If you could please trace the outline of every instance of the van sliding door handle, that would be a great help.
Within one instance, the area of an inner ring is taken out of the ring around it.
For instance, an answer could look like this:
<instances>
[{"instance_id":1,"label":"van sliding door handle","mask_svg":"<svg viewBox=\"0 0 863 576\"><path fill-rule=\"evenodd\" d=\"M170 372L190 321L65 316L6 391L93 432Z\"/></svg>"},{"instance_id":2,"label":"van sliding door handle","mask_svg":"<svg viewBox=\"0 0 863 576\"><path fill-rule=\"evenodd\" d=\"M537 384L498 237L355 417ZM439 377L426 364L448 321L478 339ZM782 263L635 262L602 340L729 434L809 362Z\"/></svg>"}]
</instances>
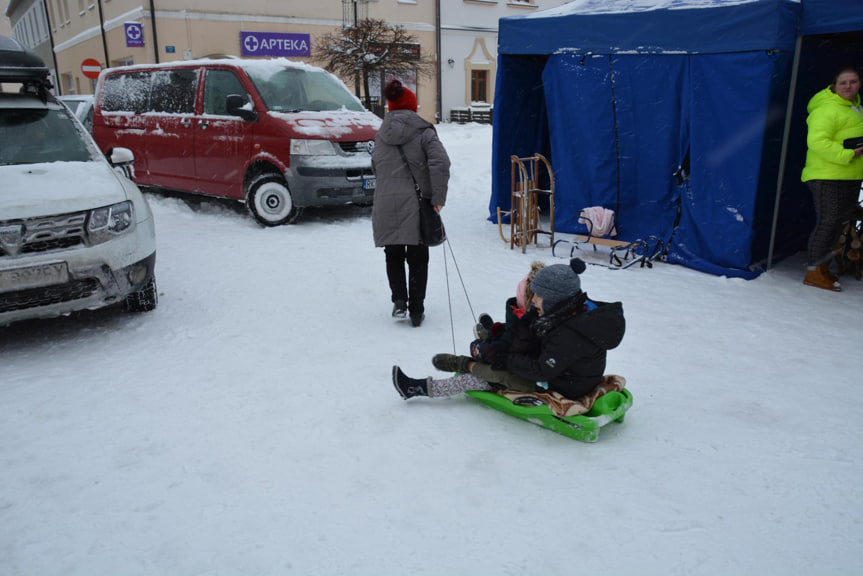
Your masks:
<instances>
[{"instance_id":1,"label":"van sliding door handle","mask_svg":"<svg viewBox=\"0 0 863 576\"><path fill-rule=\"evenodd\" d=\"M205 129L209 126L209 122L205 120L201 120L200 122L199 120L199 126L201 129Z\"/></svg>"},{"instance_id":2,"label":"van sliding door handle","mask_svg":"<svg viewBox=\"0 0 863 576\"><path fill-rule=\"evenodd\" d=\"M188 128L192 125L192 121L191 118L183 118L180 120L180 124L184 127Z\"/></svg>"}]
</instances>

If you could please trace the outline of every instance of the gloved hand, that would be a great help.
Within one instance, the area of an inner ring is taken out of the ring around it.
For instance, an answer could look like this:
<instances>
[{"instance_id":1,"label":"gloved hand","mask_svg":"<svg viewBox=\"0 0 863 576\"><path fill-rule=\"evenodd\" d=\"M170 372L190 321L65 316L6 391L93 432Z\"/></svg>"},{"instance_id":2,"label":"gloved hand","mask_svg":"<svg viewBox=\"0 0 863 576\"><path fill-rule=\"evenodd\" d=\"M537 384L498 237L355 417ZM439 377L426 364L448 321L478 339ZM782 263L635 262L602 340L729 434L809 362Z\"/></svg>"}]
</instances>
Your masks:
<instances>
[{"instance_id":1,"label":"gloved hand","mask_svg":"<svg viewBox=\"0 0 863 576\"><path fill-rule=\"evenodd\" d=\"M471 355L475 360L486 363L489 363L494 355L495 349L487 340L477 339L470 344L470 349Z\"/></svg>"},{"instance_id":2,"label":"gloved hand","mask_svg":"<svg viewBox=\"0 0 863 576\"><path fill-rule=\"evenodd\" d=\"M500 322L495 322L489 330L489 340L495 340L499 338L503 335L506 330L506 325Z\"/></svg>"}]
</instances>

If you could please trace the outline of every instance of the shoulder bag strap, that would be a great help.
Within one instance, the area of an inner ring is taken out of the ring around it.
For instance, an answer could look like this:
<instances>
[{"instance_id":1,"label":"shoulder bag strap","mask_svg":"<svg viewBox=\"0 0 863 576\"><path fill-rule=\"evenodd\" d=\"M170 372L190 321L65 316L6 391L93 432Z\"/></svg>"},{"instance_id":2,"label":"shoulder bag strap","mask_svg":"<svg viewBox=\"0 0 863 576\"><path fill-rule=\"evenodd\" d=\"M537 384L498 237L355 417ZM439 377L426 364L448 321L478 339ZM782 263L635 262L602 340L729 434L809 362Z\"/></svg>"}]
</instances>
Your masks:
<instances>
[{"instance_id":1,"label":"shoulder bag strap","mask_svg":"<svg viewBox=\"0 0 863 576\"><path fill-rule=\"evenodd\" d=\"M404 152L402 145L398 145L397 147L402 159L404 162L408 170L412 180L414 184L418 199L421 200L422 196L420 188L415 178L411 169L408 161Z\"/></svg>"}]
</instances>

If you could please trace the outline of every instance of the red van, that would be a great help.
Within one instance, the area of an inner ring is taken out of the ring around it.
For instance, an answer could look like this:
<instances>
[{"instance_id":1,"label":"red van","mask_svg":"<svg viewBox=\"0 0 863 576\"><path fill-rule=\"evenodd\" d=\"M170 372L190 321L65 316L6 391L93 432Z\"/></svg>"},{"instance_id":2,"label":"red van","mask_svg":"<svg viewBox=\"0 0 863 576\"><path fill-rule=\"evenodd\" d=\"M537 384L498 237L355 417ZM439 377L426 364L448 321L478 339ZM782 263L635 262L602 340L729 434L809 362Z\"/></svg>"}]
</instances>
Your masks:
<instances>
[{"instance_id":1,"label":"red van","mask_svg":"<svg viewBox=\"0 0 863 576\"><path fill-rule=\"evenodd\" d=\"M176 62L157 65L137 65L107 69L100 74L94 97L93 136L104 153L117 146L133 150L135 160L131 174L137 185L244 200L253 217L266 227L294 222L305 207L372 202L376 182L371 169L371 154L380 119L361 105L340 79L322 69L285 59L263 60L220 59Z\"/></svg>"}]
</instances>

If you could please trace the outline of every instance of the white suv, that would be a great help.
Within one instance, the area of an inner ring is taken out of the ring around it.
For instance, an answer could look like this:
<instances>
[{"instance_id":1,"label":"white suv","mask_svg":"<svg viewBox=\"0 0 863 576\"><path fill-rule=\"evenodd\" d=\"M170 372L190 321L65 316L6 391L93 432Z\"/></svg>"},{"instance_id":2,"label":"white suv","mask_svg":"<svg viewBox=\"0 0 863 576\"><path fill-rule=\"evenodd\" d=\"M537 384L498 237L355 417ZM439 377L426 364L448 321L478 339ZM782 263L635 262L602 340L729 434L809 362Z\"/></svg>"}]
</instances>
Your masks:
<instances>
[{"instance_id":1,"label":"white suv","mask_svg":"<svg viewBox=\"0 0 863 576\"><path fill-rule=\"evenodd\" d=\"M107 161L80 122L49 93L48 71L39 57L8 37L0 36L0 82L21 85L20 93L0 93L0 326L26 319L57 316L80 310L123 304L130 311L150 311L157 306L157 291L154 272L156 251L154 219L149 206L136 185L124 176L121 168L134 161L130 150L115 147Z\"/></svg>"}]
</instances>

